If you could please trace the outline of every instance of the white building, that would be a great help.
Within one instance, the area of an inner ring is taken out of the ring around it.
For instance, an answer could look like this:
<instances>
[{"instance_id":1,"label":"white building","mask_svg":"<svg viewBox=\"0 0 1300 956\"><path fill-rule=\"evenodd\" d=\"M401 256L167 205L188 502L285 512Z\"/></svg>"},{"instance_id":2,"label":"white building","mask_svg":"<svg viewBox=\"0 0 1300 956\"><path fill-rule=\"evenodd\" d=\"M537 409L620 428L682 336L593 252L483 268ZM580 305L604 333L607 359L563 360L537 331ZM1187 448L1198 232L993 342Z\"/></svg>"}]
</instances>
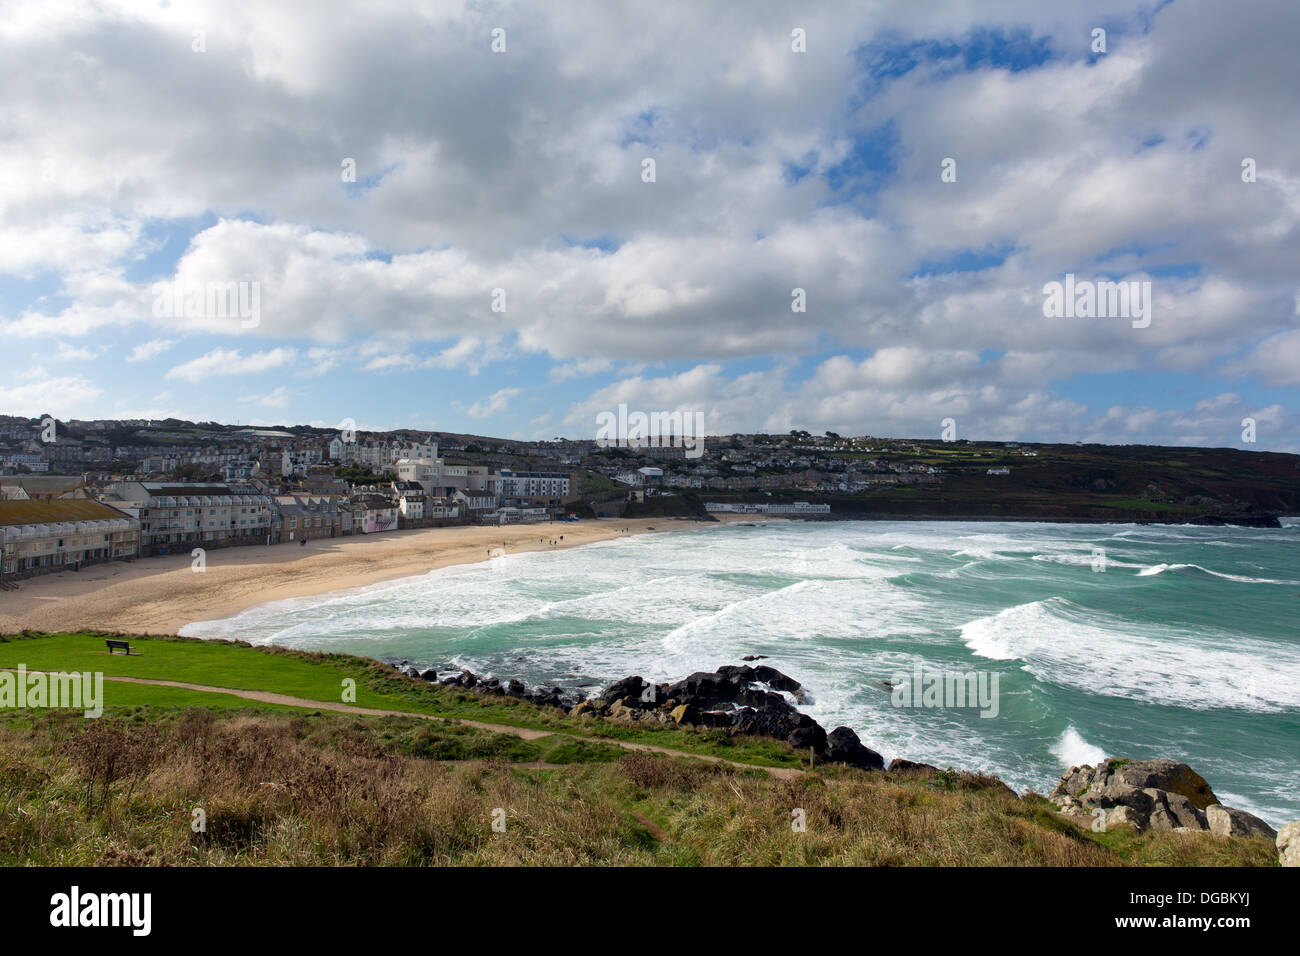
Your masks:
<instances>
[{"instance_id":1,"label":"white building","mask_svg":"<svg viewBox=\"0 0 1300 956\"><path fill-rule=\"evenodd\" d=\"M92 499L82 498L57 498L44 500L0 500L0 571L5 575L25 575L110 560L137 557L140 545L140 522L122 511Z\"/></svg>"},{"instance_id":2,"label":"white building","mask_svg":"<svg viewBox=\"0 0 1300 956\"><path fill-rule=\"evenodd\" d=\"M516 472L503 468L500 473L503 495L508 498L564 498L570 495L570 477L567 473L544 472Z\"/></svg>"},{"instance_id":3,"label":"white building","mask_svg":"<svg viewBox=\"0 0 1300 956\"><path fill-rule=\"evenodd\" d=\"M210 546L232 543L238 538L264 540L271 531L271 499L247 486L233 486L219 483L155 482L126 481L110 485L104 496L106 503L140 520L141 553L171 549L187 544Z\"/></svg>"}]
</instances>

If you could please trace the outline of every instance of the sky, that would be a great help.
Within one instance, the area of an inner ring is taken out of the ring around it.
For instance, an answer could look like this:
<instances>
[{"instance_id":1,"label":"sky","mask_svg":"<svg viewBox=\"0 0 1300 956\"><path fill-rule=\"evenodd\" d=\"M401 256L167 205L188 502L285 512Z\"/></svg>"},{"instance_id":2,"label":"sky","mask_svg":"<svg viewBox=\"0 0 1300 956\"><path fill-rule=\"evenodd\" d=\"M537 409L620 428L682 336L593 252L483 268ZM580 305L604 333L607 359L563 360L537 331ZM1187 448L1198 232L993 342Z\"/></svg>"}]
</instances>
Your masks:
<instances>
[{"instance_id":1,"label":"sky","mask_svg":"<svg viewBox=\"0 0 1300 956\"><path fill-rule=\"evenodd\" d=\"M178 418L236 423L411 428L533 439L594 437L602 410L703 412L707 433L807 431L938 438L948 418L963 439L1200 445L1300 452L1300 240L1299 5L1291 0L1043 3L1039 0L808 3L510 2L355 3L87 2L4 0L0 41L0 413L78 418ZM1150 290L1150 319L1045 315L1045 287L1070 275L1083 282L1128 281ZM233 316L193 290L242 290L247 310Z\"/></svg>"}]
</instances>

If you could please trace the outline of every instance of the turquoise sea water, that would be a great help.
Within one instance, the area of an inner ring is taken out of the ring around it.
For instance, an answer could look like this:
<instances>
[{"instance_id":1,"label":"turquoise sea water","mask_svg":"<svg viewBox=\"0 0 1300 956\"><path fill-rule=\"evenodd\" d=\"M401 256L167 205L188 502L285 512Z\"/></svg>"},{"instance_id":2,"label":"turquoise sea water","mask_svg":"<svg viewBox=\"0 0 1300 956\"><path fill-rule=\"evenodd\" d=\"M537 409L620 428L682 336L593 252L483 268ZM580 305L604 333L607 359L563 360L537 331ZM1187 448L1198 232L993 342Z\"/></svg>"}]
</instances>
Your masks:
<instances>
[{"instance_id":1,"label":"turquoise sea water","mask_svg":"<svg viewBox=\"0 0 1300 956\"><path fill-rule=\"evenodd\" d=\"M1221 799L1279 825L1300 815L1300 529L946 522L832 522L719 527L634 537L565 551L512 555L346 593L266 605L224 621L190 624L185 634L388 657L590 692L630 673L660 682L755 655L803 682L815 701L803 708L828 729L844 723L886 756L995 772L1015 788L1048 792L1066 767L1111 755L1184 759L1209 780ZM998 677L998 714L988 718L972 707L900 708L885 683L906 684L919 663L924 672L980 672Z\"/></svg>"}]
</instances>

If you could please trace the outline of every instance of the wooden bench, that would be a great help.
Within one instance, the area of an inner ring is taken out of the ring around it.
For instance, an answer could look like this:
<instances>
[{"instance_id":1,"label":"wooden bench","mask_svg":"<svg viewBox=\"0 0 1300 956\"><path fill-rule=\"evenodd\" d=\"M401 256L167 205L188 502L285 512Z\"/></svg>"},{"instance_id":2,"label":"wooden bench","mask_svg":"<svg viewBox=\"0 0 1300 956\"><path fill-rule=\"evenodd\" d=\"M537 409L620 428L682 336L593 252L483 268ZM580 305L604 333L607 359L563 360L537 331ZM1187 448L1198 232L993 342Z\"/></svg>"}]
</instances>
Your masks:
<instances>
[{"instance_id":1,"label":"wooden bench","mask_svg":"<svg viewBox=\"0 0 1300 956\"><path fill-rule=\"evenodd\" d=\"M115 649L120 649L129 657L132 653L132 649L128 641L123 640L107 639L106 644L108 648L108 652L111 656Z\"/></svg>"}]
</instances>

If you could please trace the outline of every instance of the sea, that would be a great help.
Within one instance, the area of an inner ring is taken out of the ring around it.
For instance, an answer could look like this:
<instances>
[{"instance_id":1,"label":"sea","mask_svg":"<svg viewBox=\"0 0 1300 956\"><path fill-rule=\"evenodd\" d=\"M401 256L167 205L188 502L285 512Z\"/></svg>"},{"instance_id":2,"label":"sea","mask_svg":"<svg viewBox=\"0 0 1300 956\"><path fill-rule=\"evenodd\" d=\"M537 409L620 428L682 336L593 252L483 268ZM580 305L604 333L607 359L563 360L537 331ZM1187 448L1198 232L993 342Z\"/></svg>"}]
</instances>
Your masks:
<instances>
[{"instance_id":1,"label":"sea","mask_svg":"<svg viewBox=\"0 0 1300 956\"><path fill-rule=\"evenodd\" d=\"M790 522L693 526L548 552L519 553L344 592L264 605L224 620L190 624L182 634L409 661L443 671L461 669L587 694L632 673L659 683L754 656L802 682L808 698L801 708L828 729L845 724L882 755L996 774L1019 791L1049 792L1066 769L1110 756L1184 760L1209 781L1221 800L1279 826L1300 816L1300 520L1286 519L1282 529L1164 525L912 521ZM996 696L996 708L956 696L957 680L973 690L972 676Z\"/></svg>"}]
</instances>

